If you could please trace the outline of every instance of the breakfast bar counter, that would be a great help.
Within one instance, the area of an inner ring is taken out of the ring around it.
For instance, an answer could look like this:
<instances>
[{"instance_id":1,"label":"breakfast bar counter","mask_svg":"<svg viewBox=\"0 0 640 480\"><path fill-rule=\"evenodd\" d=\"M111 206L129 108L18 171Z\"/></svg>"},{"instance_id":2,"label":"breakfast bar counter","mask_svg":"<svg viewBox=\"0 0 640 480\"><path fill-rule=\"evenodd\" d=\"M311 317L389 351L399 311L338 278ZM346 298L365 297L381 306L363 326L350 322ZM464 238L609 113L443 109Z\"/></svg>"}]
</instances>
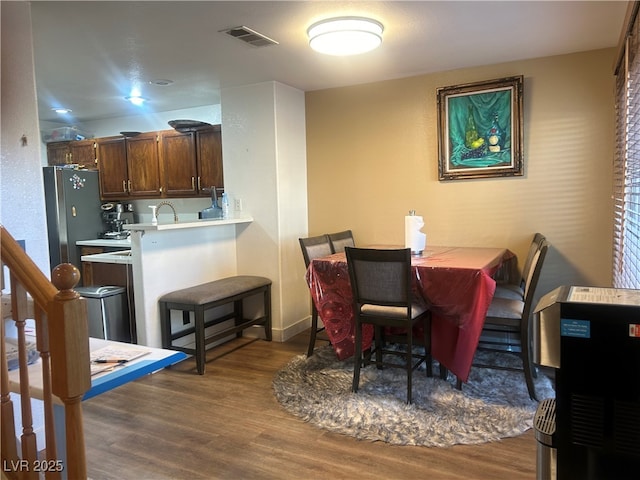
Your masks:
<instances>
[{"instance_id":1,"label":"breakfast bar counter","mask_svg":"<svg viewBox=\"0 0 640 480\"><path fill-rule=\"evenodd\" d=\"M122 227L131 232L131 254L128 258L133 280L133 288L135 292L135 311L137 338L139 344L158 348L162 346L158 299L168 292L216 280L237 274L236 242L253 220L249 215L224 219L191 219L174 222L161 221L157 224L151 223L127 224ZM184 328L181 319L176 319L176 328Z\"/></svg>"}]
</instances>

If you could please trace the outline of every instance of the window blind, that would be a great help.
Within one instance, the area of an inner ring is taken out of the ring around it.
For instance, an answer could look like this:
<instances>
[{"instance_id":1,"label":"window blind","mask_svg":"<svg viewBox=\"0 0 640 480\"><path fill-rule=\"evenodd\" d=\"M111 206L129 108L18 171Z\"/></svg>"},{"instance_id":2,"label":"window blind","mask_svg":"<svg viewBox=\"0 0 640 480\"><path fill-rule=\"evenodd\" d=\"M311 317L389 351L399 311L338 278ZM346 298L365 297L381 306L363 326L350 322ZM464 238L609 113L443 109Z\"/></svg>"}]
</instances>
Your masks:
<instances>
[{"instance_id":1,"label":"window blind","mask_svg":"<svg viewBox=\"0 0 640 480\"><path fill-rule=\"evenodd\" d=\"M617 70L616 85L616 140L613 171L614 222L613 287L640 289L640 53L640 23L638 19L638 2L634 2L633 12L631 16L622 61Z\"/></svg>"}]
</instances>

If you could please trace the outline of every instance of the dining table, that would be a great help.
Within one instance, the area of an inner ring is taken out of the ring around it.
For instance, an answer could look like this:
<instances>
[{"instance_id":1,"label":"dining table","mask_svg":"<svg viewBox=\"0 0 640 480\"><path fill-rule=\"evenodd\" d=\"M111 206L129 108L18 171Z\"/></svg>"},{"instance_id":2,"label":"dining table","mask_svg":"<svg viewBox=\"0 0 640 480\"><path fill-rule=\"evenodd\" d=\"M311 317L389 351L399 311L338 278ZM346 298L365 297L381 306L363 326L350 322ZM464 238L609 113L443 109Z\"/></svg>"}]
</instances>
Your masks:
<instances>
[{"instance_id":1,"label":"dining table","mask_svg":"<svg viewBox=\"0 0 640 480\"><path fill-rule=\"evenodd\" d=\"M420 254L412 255L412 290L414 301L422 303L431 310L432 319L431 334L431 349L433 357L461 381L467 382L486 315L496 288L495 276L498 271L513 270L516 256L506 248L429 246ZM353 299L345 253L336 253L311 260L305 276L312 298L338 359L342 360L352 357L355 351L355 323L353 311ZM373 326L363 324L362 339L363 352L371 347L373 339ZM367 248L402 248L378 245Z\"/></svg>"}]
</instances>

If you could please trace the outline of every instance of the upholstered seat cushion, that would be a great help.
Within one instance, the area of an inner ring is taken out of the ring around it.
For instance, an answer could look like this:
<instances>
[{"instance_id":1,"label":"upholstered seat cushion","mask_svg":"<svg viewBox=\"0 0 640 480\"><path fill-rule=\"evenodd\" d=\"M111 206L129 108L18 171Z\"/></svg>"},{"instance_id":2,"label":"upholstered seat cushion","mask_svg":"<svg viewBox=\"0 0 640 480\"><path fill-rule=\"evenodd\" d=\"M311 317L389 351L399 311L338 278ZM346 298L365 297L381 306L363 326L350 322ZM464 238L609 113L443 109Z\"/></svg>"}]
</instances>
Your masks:
<instances>
[{"instance_id":1,"label":"upholstered seat cushion","mask_svg":"<svg viewBox=\"0 0 640 480\"><path fill-rule=\"evenodd\" d=\"M271 280L267 278L258 276L234 276L171 292L160 297L159 301L171 303L177 303L193 305L202 305L231 297L238 294L271 284Z\"/></svg>"},{"instance_id":2,"label":"upholstered seat cushion","mask_svg":"<svg viewBox=\"0 0 640 480\"><path fill-rule=\"evenodd\" d=\"M505 298L515 300L524 300L524 290L520 286L512 284L504 283L498 283L493 297Z\"/></svg>"},{"instance_id":3,"label":"upholstered seat cushion","mask_svg":"<svg viewBox=\"0 0 640 480\"><path fill-rule=\"evenodd\" d=\"M524 306L524 302L521 300L516 300L504 298L494 297L490 305L486 316L493 318L500 318L517 320L519 322L522 317Z\"/></svg>"}]
</instances>

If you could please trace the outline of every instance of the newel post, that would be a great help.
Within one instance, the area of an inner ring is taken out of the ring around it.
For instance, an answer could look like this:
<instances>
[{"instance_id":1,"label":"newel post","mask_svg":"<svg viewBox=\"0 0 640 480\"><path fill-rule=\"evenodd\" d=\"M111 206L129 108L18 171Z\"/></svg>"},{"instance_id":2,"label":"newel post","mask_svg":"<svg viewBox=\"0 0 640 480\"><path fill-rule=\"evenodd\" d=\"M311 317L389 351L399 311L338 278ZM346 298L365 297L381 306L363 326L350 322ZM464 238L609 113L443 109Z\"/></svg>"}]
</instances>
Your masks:
<instances>
[{"instance_id":1,"label":"newel post","mask_svg":"<svg viewBox=\"0 0 640 480\"><path fill-rule=\"evenodd\" d=\"M70 264L60 264L52 271L52 282L59 291L54 298L49 320L50 338L52 392L64 402L66 436L67 474L68 479L86 479L86 461L81 402L84 395L91 387L90 359L87 317L87 310L85 302L73 289L80 280L80 274L77 268Z\"/></svg>"}]
</instances>

